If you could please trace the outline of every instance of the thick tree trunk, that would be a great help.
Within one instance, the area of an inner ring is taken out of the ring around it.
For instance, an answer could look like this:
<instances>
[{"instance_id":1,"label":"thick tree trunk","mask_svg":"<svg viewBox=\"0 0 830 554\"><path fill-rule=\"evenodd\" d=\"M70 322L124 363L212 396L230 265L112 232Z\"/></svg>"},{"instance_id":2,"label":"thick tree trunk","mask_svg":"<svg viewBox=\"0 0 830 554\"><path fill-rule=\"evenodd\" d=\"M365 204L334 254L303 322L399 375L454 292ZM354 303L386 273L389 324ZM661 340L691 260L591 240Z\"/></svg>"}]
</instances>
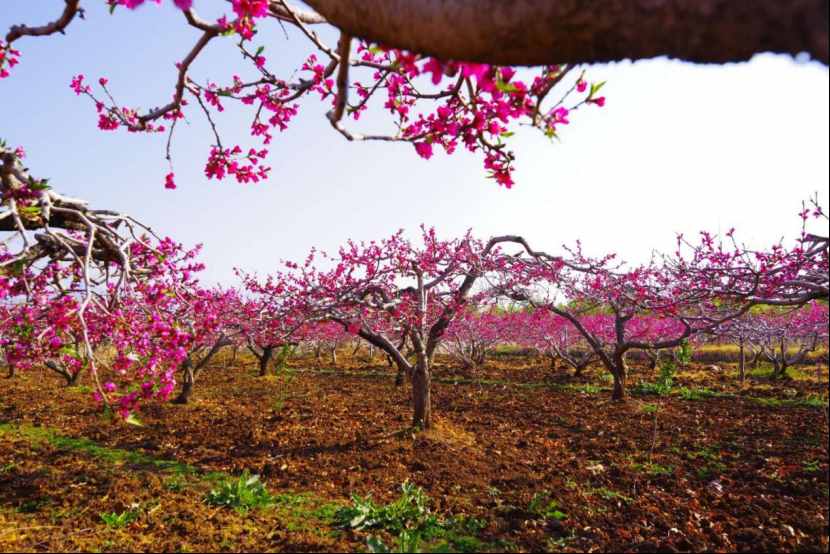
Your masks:
<instances>
[{"instance_id":1,"label":"thick tree trunk","mask_svg":"<svg viewBox=\"0 0 830 554\"><path fill-rule=\"evenodd\" d=\"M67 378L66 376L67 382L67 386L73 386L77 385L80 381L82 370L78 370L77 372L73 373L68 373Z\"/></svg>"},{"instance_id":2,"label":"thick tree trunk","mask_svg":"<svg viewBox=\"0 0 830 554\"><path fill-rule=\"evenodd\" d=\"M73 374L59 363L52 360L47 360L45 363L46 367L60 375L64 379L66 387L75 385L78 381L82 372L81 370Z\"/></svg>"},{"instance_id":3,"label":"thick tree trunk","mask_svg":"<svg viewBox=\"0 0 830 554\"><path fill-rule=\"evenodd\" d=\"M262 347L262 354L259 358L259 371L258 376L263 377L267 375L268 370L268 366L271 360L273 353L273 346Z\"/></svg>"},{"instance_id":4,"label":"thick tree trunk","mask_svg":"<svg viewBox=\"0 0 830 554\"><path fill-rule=\"evenodd\" d=\"M12 363L8 365L7 374L7 378L10 379L14 377L15 375L15 367Z\"/></svg>"},{"instance_id":5,"label":"thick tree trunk","mask_svg":"<svg viewBox=\"0 0 830 554\"><path fill-rule=\"evenodd\" d=\"M188 404L193 394L193 389L196 377L192 362L189 358L183 362L182 369L183 371L182 386L180 393L172 402L176 404Z\"/></svg>"},{"instance_id":6,"label":"thick tree trunk","mask_svg":"<svg viewBox=\"0 0 830 554\"><path fill-rule=\"evenodd\" d=\"M612 400L619 401L624 401L626 396L626 386L627 368L624 354L616 354L613 360L615 366L612 372L614 379L614 383L612 396Z\"/></svg>"},{"instance_id":7,"label":"thick tree trunk","mask_svg":"<svg viewBox=\"0 0 830 554\"><path fill-rule=\"evenodd\" d=\"M619 372L615 372L613 375L614 379L613 387L612 400L619 401L624 401L626 396L626 389L625 382L626 376L624 371Z\"/></svg>"},{"instance_id":8,"label":"thick tree trunk","mask_svg":"<svg viewBox=\"0 0 830 554\"><path fill-rule=\"evenodd\" d=\"M398 0L307 0L308 4L335 26L353 35L394 47L430 55L445 60L456 60L505 65L543 65L565 63L595 63L666 56L699 63L721 63L747 60L757 53L770 51L795 55L803 51L826 64L828 60L828 0L756 0L751 2L718 0L678 0L627 2L600 0L593 2L564 2L560 0Z\"/></svg>"},{"instance_id":9,"label":"thick tree trunk","mask_svg":"<svg viewBox=\"0 0 830 554\"><path fill-rule=\"evenodd\" d=\"M430 389L431 381L430 368L427 357L419 354L419 358L412 374L412 388L414 411L413 422L413 426L423 429L427 429L431 427L431 404Z\"/></svg>"}]
</instances>

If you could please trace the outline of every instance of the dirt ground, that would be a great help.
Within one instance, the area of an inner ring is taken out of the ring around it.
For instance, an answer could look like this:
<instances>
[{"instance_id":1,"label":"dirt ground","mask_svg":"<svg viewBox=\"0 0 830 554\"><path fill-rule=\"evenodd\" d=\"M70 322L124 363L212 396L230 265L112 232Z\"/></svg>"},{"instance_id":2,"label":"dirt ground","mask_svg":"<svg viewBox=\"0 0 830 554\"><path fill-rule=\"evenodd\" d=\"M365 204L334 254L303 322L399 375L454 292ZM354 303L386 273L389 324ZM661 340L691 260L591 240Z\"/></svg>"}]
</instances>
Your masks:
<instances>
[{"instance_id":1,"label":"dirt ground","mask_svg":"<svg viewBox=\"0 0 830 554\"><path fill-rule=\"evenodd\" d=\"M406 479L423 488L436 515L474 518L476 548L509 551L828 551L827 367L801 367L792 381L773 381L756 371L741 388L731 366L714 371L697 364L676 376L672 394L638 394L637 382L652 382L657 376L643 369L634 369L627 402L611 402L608 381L598 369L579 379L534 360L518 357L500 357L471 372L440 366L433 385L434 429L418 433L410 429L409 389L393 386L394 374L381 363L347 358L335 369L296 358L280 376L256 377L252 363L223 363L207 369L197 384L195 399L190 405L153 405L139 414L141 427L101 414L84 386L67 389L45 374L31 373L0 382L0 551L137 551L259 550L282 551L366 551L368 532L339 529L331 517L336 508L351 504L350 495L369 495L378 503L393 501ZM243 513L205 503L205 495L222 480L246 470L261 475L277 504ZM135 515L124 525L106 523L102 514L129 512ZM539 510L540 499L557 510Z\"/></svg>"}]
</instances>

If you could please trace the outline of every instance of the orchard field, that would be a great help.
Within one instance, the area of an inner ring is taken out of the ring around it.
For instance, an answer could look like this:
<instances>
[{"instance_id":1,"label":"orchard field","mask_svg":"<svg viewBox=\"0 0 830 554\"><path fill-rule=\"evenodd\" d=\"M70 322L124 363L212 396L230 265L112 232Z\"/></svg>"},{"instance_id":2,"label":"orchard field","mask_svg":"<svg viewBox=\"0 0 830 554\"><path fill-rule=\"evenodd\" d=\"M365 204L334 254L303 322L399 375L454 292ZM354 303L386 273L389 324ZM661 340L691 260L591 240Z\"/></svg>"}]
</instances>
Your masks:
<instances>
[{"instance_id":1,"label":"orchard field","mask_svg":"<svg viewBox=\"0 0 830 554\"><path fill-rule=\"evenodd\" d=\"M788 380L773 379L769 363L750 370L742 387L734 363L715 370L695 361L678 370L669 389L656 395L648 386L660 380L660 372L639 364L632 372L632 397L623 405L609 399L610 382L592 367L577 379L570 368L551 369L545 360L506 347L489 355L483 365L470 370L443 354L436 363L433 402L438 415L431 430L413 433L404 406L411 403L409 387L394 385L394 373L380 356L343 347L337 364L299 353L264 377L257 376L255 359L226 352L205 370L197 398L185 406L166 404L144 411L139 425L128 426L82 402L90 390L81 383L56 395L57 380L33 373L4 383L0 415L0 548L8 552L23 550L311 551L364 550L381 542L391 549L475 551L708 550L751 551L826 551L828 544L827 365L799 365ZM260 475L267 493L233 500L226 507L212 497L250 474Z\"/></svg>"}]
</instances>

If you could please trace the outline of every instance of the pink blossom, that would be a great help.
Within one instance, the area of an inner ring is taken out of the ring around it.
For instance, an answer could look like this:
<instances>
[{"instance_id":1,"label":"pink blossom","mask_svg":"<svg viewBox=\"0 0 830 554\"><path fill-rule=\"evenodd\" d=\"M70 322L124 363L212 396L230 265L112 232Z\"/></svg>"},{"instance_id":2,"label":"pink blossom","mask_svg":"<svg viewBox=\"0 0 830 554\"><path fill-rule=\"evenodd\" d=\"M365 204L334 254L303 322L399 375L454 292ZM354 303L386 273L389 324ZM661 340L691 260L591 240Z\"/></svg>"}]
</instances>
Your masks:
<instances>
[{"instance_id":1,"label":"pink blossom","mask_svg":"<svg viewBox=\"0 0 830 554\"><path fill-rule=\"evenodd\" d=\"M432 143L424 141L414 143L415 149L419 156L425 159L430 159L433 154Z\"/></svg>"}]
</instances>

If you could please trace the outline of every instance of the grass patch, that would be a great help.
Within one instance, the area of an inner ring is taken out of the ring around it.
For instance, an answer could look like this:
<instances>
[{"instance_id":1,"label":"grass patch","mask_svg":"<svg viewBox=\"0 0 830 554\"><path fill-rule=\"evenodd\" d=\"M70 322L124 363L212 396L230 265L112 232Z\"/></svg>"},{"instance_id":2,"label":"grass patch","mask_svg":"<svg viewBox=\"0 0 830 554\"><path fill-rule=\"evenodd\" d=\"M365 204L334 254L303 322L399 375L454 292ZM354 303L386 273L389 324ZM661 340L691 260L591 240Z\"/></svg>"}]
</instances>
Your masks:
<instances>
[{"instance_id":1,"label":"grass patch","mask_svg":"<svg viewBox=\"0 0 830 554\"><path fill-rule=\"evenodd\" d=\"M15 434L27 439L34 444L46 443L59 449L76 451L81 452L114 465L121 465L128 464L136 466L144 466L180 474L189 474L196 473L197 469L187 464L172 460L164 460L140 453L121 449L102 446L88 439L62 436L47 428L27 426L16 426L6 423L0 423L0 434Z\"/></svg>"},{"instance_id":2,"label":"grass patch","mask_svg":"<svg viewBox=\"0 0 830 554\"><path fill-rule=\"evenodd\" d=\"M680 396L683 400L696 401L712 398L729 397L733 395L706 388L697 388L679 387L672 393Z\"/></svg>"},{"instance_id":3,"label":"grass patch","mask_svg":"<svg viewBox=\"0 0 830 554\"><path fill-rule=\"evenodd\" d=\"M804 407L817 409L826 408L828 405L828 400L818 395L811 395L805 398L789 399L783 399L772 397L745 397L749 400L764 407L778 408L785 407Z\"/></svg>"}]
</instances>

